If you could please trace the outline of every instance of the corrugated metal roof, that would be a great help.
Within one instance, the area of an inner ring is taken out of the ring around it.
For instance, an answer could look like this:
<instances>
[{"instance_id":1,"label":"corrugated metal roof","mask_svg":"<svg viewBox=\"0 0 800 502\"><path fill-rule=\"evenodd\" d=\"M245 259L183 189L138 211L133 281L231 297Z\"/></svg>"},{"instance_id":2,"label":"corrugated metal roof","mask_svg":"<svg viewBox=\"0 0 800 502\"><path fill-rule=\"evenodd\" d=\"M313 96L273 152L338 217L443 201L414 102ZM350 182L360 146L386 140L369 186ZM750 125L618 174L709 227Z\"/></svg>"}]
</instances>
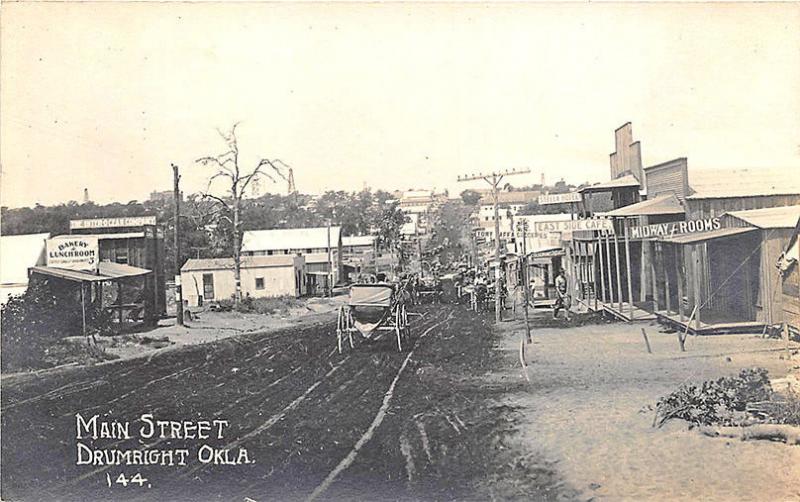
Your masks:
<instances>
[{"instance_id":1,"label":"corrugated metal roof","mask_svg":"<svg viewBox=\"0 0 800 502\"><path fill-rule=\"evenodd\" d=\"M616 188L635 187L639 187L640 183L635 176L629 174L606 182L596 184L580 189L579 192L605 191Z\"/></svg>"},{"instance_id":2,"label":"corrugated metal roof","mask_svg":"<svg viewBox=\"0 0 800 502\"><path fill-rule=\"evenodd\" d=\"M794 228L800 217L800 205L784 206L749 210L733 211L726 213L744 221L753 226L764 229L781 228Z\"/></svg>"},{"instance_id":3,"label":"corrugated metal roof","mask_svg":"<svg viewBox=\"0 0 800 502\"><path fill-rule=\"evenodd\" d=\"M342 237L342 246L372 246L375 241L376 237L373 235L362 235L360 236L346 236Z\"/></svg>"},{"instance_id":4,"label":"corrugated metal roof","mask_svg":"<svg viewBox=\"0 0 800 502\"><path fill-rule=\"evenodd\" d=\"M82 271L72 270L54 267L40 266L31 267L32 271L46 275L79 282L99 282L112 280L127 277L131 277L145 275L151 273L150 270L119 263L109 262L100 262L98 265L98 274L86 271Z\"/></svg>"},{"instance_id":5,"label":"corrugated metal roof","mask_svg":"<svg viewBox=\"0 0 800 502\"><path fill-rule=\"evenodd\" d=\"M50 233L40 233L38 234L31 234L4 236L0 237L0 284L28 284L28 268L45 263L45 256L46 240L50 237Z\"/></svg>"},{"instance_id":6,"label":"corrugated metal roof","mask_svg":"<svg viewBox=\"0 0 800 502\"><path fill-rule=\"evenodd\" d=\"M605 214L607 216L623 217L632 216L672 215L673 214L684 214L685 212L680 202L674 194L664 194L654 198L616 209Z\"/></svg>"},{"instance_id":7,"label":"corrugated metal roof","mask_svg":"<svg viewBox=\"0 0 800 502\"><path fill-rule=\"evenodd\" d=\"M777 195L800 195L800 176L798 169L784 169L764 168L766 169L702 170L694 170L690 169L688 174L690 190L689 199L720 198Z\"/></svg>"},{"instance_id":8,"label":"corrugated metal roof","mask_svg":"<svg viewBox=\"0 0 800 502\"><path fill-rule=\"evenodd\" d=\"M703 232L685 234L669 237L664 237L658 240L665 242L679 244L691 244L719 238L734 236L758 230L754 228L736 227L738 228L725 228Z\"/></svg>"},{"instance_id":9,"label":"corrugated metal roof","mask_svg":"<svg viewBox=\"0 0 800 502\"><path fill-rule=\"evenodd\" d=\"M293 266L296 255L268 255L264 256L241 256L241 268L255 268L278 267ZM226 258L200 259L190 259L182 266L181 271L214 270L234 269L234 261L232 257Z\"/></svg>"},{"instance_id":10,"label":"corrugated metal roof","mask_svg":"<svg viewBox=\"0 0 800 502\"><path fill-rule=\"evenodd\" d=\"M254 251L285 250L316 248L328 248L328 227L316 227L314 228L278 229L245 231L243 237L242 252ZM333 225L330 229L330 241L331 247L337 247L340 239L341 227Z\"/></svg>"}]
</instances>

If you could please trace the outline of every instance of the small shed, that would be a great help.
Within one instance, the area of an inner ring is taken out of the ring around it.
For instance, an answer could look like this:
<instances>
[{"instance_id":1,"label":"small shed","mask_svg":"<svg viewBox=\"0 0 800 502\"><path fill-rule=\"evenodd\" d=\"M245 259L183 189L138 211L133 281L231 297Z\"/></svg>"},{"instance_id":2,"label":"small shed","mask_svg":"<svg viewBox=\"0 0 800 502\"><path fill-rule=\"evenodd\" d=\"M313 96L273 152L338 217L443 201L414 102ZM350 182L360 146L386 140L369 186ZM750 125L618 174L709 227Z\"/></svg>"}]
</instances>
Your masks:
<instances>
[{"instance_id":1,"label":"small shed","mask_svg":"<svg viewBox=\"0 0 800 502\"><path fill-rule=\"evenodd\" d=\"M305 259L298 255L276 255L272 256L242 256L241 261L241 281L242 295L257 298L288 296L299 297L306 294L306 280ZM235 294L234 258L217 258L215 259L189 259L181 269L181 280L184 305L188 307L202 306L204 302L231 299Z\"/></svg>"}]
</instances>

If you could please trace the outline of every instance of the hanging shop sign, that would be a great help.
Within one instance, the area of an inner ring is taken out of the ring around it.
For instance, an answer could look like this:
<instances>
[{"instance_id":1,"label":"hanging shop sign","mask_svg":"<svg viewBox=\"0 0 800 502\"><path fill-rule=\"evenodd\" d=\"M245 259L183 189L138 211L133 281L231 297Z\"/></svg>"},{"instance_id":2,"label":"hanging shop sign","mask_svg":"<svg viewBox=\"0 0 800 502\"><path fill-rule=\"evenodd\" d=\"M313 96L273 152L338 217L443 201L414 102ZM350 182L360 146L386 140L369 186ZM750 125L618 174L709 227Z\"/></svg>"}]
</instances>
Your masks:
<instances>
[{"instance_id":1,"label":"hanging shop sign","mask_svg":"<svg viewBox=\"0 0 800 502\"><path fill-rule=\"evenodd\" d=\"M577 230L588 231L604 231L614 233L614 228L612 220L604 218L593 218L589 219L565 220L535 222L535 231L539 233L554 232L568 232Z\"/></svg>"},{"instance_id":2,"label":"hanging shop sign","mask_svg":"<svg viewBox=\"0 0 800 502\"><path fill-rule=\"evenodd\" d=\"M73 270L88 271L97 271L99 260L99 245L97 236L75 236L71 235L52 238L47 240L47 266Z\"/></svg>"},{"instance_id":3,"label":"hanging shop sign","mask_svg":"<svg viewBox=\"0 0 800 502\"><path fill-rule=\"evenodd\" d=\"M628 229L630 239L649 239L661 237L669 237L680 234L695 233L721 229L721 222L720 218L709 218L705 219L700 219L676 222L672 222L642 226L633 226Z\"/></svg>"},{"instance_id":4,"label":"hanging shop sign","mask_svg":"<svg viewBox=\"0 0 800 502\"><path fill-rule=\"evenodd\" d=\"M570 193L540 195L538 198L538 204L541 205L559 204L566 203L577 203L582 201L582 194L578 192L568 192Z\"/></svg>"},{"instance_id":5,"label":"hanging shop sign","mask_svg":"<svg viewBox=\"0 0 800 502\"><path fill-rule=\"evenodd\" d=\"M156 216L143 216L139 217L127 217L70 220L70 230L81 229L119 228L128 227L139 227L149 225L156 225Z\"/></svg>"}]
</instances>

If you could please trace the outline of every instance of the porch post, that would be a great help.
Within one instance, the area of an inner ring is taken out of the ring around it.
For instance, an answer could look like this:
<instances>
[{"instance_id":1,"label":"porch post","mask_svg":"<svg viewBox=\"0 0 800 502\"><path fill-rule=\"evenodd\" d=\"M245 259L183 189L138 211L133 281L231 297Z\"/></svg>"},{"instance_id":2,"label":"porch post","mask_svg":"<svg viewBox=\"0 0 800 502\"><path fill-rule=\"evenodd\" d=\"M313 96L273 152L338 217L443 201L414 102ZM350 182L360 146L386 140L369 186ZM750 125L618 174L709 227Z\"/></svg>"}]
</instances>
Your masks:
<instances>
[{"instance_id":1,"label":"porch post","mask_svg":"<svg viewBox=\"0 0 800 502\"><path fill-rule=\"evenodd\" d=\"M700 293L700 251L697 245L692 247L693 283L694 288L695 318L695 329L699 331L700 325L700 306L701 302Z\"/></svg>"},{"instance_id":2,"label":"porch post","mask_svg":"<svg viewBox=\"0 0 800 502\"><path fill-rule=\"evenodd\" d=\"M615 254L616 271L617 287L618 305L618 309L620 313L622 312L623 290L622 292L621 274L619 252L619 241L618 237L615 232L614 238Z\"/></svg>"},{"instance_id":3,"label":"porch post","mask_svg":"<svg viewBox=\"0 0 800 502\"><path fill-rule=\"evenodd\" d=\"M602 297L602 301L605 302L607 301L606 289L605 284L605 273L604 268L605 266L603 254L603 247L602 236L598 235L597 248L597 254L599 258L599 268L601 287Z\"/></svg>"},{"instance_id":4,"label":"porch post","mask_svg":"<svg viewBox=\"0 0 800 502\"><path fill-rule=\"evenodd\" d=\"M633 320L634 314L634 305L632 293L631 268L630 257L630 250L628 230L628 221L626 217L623 221L625 236L626 267L627 273L627 283L628 295L630 307L630 320Z\"/></svg>"},{"instance_id":5,"label":"porch post","mask_svg":"<svg viewBox=\"0 0 800 502\"><path fill-rule=\"evenodd\" d=\"M605 240L605 253L606 259L607 273L609 292L609 304L613 305L614 299L613 277L612 270L612 265L611 258L610 249L611 236L606 233Z\"/></svg>"},{"instance_id":6,"label":"porch post","mask_svg":"<svg viewBox=\"0 0 800 502\"><path fill-rule=\"evenodd\" d=\"M659 290L657 281L656 266L656 258L655 243L651 241L647 243L650 249L649 253L650 257L651 289L653 297L654 305L654 311L660 311L659 294Z\"/></svg>"},{"instance_id":7,"label":"porch post","mask_svg":"<svg viewBox=\"0 0 800 502\"><path fill-rule=\"evenodd\" d=\"M669 315L671 311L670 283L669 276L670 278L669 269L665 266L664 248L661 242L656 243L657 249L657 255L659 258L658 262L661 270L665 276L665 298L666 310Z\"/></svg>"},{"instance_id":8,"label":"porch post","mask_svg":"<svg viewBox=\"0 0 800 502\"><path fill-rule=\"evenodd\" d=\"M678 307L679 321L684 322L684 284L686 280L685 275L685 266L684 248L680 245L675 245L674 261L677 273Z\"/></svg>"}]
</instances>

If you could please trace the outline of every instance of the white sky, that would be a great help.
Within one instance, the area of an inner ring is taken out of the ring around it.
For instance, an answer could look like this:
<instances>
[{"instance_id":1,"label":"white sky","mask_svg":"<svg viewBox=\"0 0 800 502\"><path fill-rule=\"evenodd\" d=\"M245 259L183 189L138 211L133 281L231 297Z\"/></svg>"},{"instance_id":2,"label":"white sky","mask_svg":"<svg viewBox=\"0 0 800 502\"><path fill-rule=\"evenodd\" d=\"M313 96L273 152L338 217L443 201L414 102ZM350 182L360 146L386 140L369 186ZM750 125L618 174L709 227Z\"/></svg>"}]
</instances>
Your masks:
<instances>
[{"instance_id":1,"label":"white sky","mask_svg":"<svg viewBox=\"0 0 800 502\"><path fill-rule=\"evenodd\" d=\"M198 157L225 151L216 131L240 120L240 147L247 166L261 157L280 158L294 167L298 188L305 193L333 189L437 187L458 191L481 184L455 183L456 175L501 168L530 167L534 173L508 179L518 185L538 182L542 171L550 183L562 177L569 182L608 180L608 154L613 151L613 129L631 120L635 139L641 140L645 166L686 155L690 168L763 167L800 167L800 4L499 4L494 6L442 4L115 4L3 4L0 104L0 152L2 163L2 205L13 206L81 200L84 186L97 202L145 200L151 190L171 189L171 161L183 167L185 192L201 190L210 172L192 163ZM284 186L264 186L273 193Z\"/></svg>"}]
</instances>

